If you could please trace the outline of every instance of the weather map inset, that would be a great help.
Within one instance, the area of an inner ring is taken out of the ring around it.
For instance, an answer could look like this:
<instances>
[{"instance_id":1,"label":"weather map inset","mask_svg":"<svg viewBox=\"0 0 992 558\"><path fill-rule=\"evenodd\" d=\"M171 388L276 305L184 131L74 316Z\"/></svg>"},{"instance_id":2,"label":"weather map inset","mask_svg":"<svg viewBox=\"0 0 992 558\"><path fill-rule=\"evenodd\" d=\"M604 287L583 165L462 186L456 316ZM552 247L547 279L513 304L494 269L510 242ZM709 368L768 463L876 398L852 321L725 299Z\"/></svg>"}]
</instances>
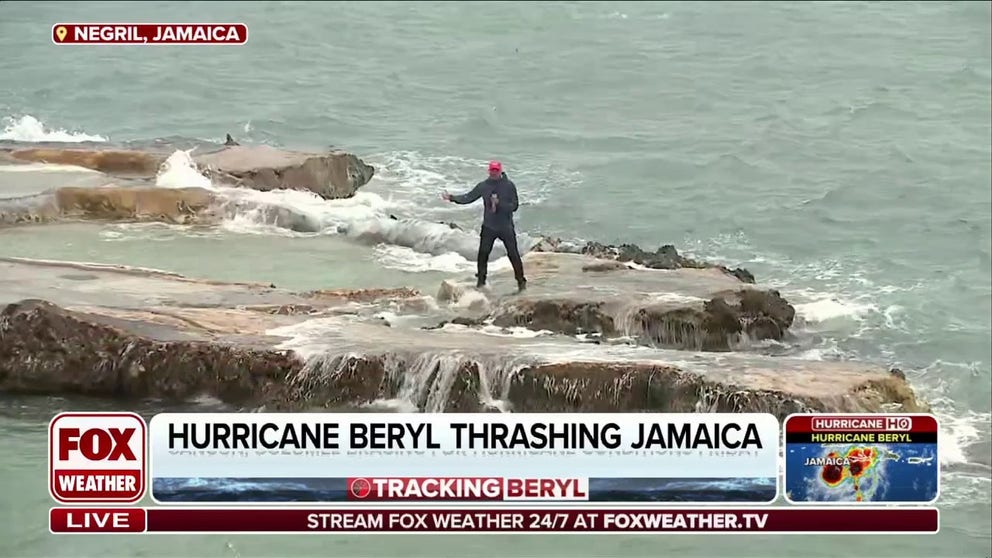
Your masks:
<instances>
[{"instance_id":1,"label":"weather map inset","mask_svg":"<svg viewBox=\"0 0 992 558\"><path fill-rule=\"evenodd\" d=\"M937 421L932 415L792 415L785 422L785 496L793 503L929 503L936 500L939 492L939 459L937 445Z\"/></svg>"}]
</instances>

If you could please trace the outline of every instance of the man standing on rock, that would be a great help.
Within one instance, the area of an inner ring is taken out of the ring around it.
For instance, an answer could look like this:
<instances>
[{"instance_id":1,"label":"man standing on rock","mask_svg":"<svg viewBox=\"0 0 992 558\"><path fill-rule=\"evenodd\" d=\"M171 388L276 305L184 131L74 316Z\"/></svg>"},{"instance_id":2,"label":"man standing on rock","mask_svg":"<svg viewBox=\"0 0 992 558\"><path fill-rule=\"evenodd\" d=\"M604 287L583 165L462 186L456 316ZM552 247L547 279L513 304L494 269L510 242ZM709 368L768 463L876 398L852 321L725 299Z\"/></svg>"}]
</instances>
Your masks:
<instances>
[{"instance_id":1,"label":"man standing on rock","mask_svg":"<svg viewBox=\"0 0 992 558\"><path fill-rule=\"evenodd\" d=\"M481 197L484 201L484 212L481 230L477 264L477 287L484 287L486 282L489 257L496 238L502 241L513 268L519 291L523 291L526 287L522 261L517 243L513 219L513 214L518 208L518 197L515 185L505 174L499 161L490 161L488 169L489 177L475 186L470 192L460 195L452 195L445 191L442 195L442 199L458 204L470 204Z\"/></svg>"}]
</instances>

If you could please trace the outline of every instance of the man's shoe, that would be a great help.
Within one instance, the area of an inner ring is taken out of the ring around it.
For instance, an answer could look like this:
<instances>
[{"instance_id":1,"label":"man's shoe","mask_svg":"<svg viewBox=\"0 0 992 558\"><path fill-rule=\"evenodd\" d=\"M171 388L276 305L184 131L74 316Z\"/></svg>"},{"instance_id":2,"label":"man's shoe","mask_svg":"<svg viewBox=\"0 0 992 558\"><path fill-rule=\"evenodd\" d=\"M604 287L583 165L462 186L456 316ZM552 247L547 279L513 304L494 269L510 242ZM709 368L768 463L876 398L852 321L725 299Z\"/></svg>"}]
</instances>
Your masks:
<instances>
[{"instance_id":1,"label":"man's shoe","mask_svg":"<svg viewBox=\"0 0 992 558\"><path fill-rule=\"evenodd\" d=\"M481 289L485 287L486 285L485 281L477 281L476 287L477 289Z\"/></svg>"},{"instance_id":2,"label":"man's shoe","mask_svg":"<svg viewBox=\"0 0 992 558\"><path fill-rule=\"evenodd\" d=\"M526 280L522 281L518 281L518 292L522 292L526 290L526 286L527 284Z\"/></svg>"}]
</instances>

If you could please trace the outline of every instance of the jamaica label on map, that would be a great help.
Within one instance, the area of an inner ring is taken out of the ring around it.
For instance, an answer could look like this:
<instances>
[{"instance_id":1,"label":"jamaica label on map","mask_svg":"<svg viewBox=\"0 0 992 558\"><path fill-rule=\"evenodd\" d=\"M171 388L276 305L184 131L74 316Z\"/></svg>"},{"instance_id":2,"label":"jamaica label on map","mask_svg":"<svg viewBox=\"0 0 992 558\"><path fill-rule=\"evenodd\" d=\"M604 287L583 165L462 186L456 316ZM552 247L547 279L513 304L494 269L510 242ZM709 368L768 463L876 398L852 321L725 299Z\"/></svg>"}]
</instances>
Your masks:
<instances>
[{"instance_id":1,"label":"jamaica label on map","mask_svg":"<svg viewBox=\"0 0 992 558\"><path fill-rule=\"evenodd\" d=\"M939 492L938 424L936 418L928 414L821 415L817 414L798 414L787 417L784 425L785 483L786 498L792 503L931 503L937 499Z\"/></svg>"}]
</instances>

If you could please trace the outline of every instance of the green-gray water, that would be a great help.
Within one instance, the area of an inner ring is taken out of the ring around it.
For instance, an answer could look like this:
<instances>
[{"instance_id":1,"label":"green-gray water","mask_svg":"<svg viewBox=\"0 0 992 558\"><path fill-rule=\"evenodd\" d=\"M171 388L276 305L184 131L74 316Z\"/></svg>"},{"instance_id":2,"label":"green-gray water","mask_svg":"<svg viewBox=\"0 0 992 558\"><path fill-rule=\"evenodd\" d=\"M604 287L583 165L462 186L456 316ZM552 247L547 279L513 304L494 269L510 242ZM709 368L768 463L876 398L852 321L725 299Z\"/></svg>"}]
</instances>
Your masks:
<instances>
[{"instance_id":1,"label":"green-gray water","mask_svg":"<svg viewBox=\"0 0 992 558\"><path fill-rule=\"evenodd\" d=\"M461 536L439 537L53 537L47 533L45 426L54 411L97 406L95 402L20 397L0 399L1 471L0 556L325 556L329 555L728 556L831 556L853 552L875 556L988 556L990 551L990 382L992 112L990 3L350 3L5 3L0 7L0 140L58 140L60 129L121 142L169 136L221 140L227 131L244 143L348 148L377 166L377 177L350 203L315 203L306 197L286 196L281 202L311 213L330 225L326 234L303 236L272 229L246 215L214 231L192 231L162 226L61 225L1 231L0 255L122 263L222 279L259 280L300 288L377 284L427 286L473 265L460 254L472 249L473 235L430 238L414 224L386 235L397 243L370 247L333 232L336 223L382 230L390 214L475 227L478 207L454 208L438 201L440 190L462 191L479 179L485 160L499 157L522 192L519 230L655 247L668 242L696 256L747 268L796 304L809 340L805 358L851 358L901 366L943 420L942 533L919 537ZM240 47L163 47L53 46L50 36L54 22L244 21L250 28L249 43ZM0 198L81 179L73 173L0 173Z\"/></svg>"}]
</instances>

